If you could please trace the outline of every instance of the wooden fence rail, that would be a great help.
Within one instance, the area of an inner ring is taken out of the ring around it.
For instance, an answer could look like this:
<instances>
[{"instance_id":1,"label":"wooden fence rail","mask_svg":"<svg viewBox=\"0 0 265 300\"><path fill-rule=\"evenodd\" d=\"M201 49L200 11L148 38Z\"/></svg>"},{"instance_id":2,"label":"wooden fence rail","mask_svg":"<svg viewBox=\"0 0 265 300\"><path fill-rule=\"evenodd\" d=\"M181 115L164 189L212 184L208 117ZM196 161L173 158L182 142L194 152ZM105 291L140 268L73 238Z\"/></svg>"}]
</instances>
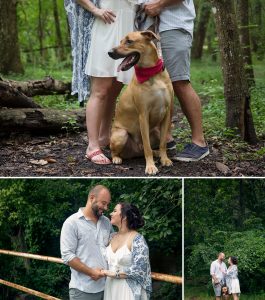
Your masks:
<instances>
[{"instance_id":1,"label":"wooden fence rail","mask_svg":"<svg viewBox=\"0 0 265 300\"><path fill-rule=\"evenodd\" d=\"M15 256L21 257L29 259L33 259L51 262L56 263L63 264L63 260L60 258L46 256L34 254L19 252L0 249L0 254ZM2 284L25 292L39 297L43 299L60 300L59 298L56 298L37 291L18 285L4 280L0 279L0 284ZM171 275L159 273L152 272L151 275L153 280L168 282L176 284L182 284L182 277Z\"/></svg>"},{"instance_id":2,"label":"wooden fence rail","mask_svg":"<svg viewBox=\"0 0 265 300\"><path fill-rule=\"evenodd\" d=\"M30 294L38 297L43 299L54 300L61 300L61 299L54 297L48 295L41 292L36 291L25 287L17 284L11 283L11 282L0 279L0 284L2 284L16 289L24 292L28 294Z\"/></svg>"}]
</instances>

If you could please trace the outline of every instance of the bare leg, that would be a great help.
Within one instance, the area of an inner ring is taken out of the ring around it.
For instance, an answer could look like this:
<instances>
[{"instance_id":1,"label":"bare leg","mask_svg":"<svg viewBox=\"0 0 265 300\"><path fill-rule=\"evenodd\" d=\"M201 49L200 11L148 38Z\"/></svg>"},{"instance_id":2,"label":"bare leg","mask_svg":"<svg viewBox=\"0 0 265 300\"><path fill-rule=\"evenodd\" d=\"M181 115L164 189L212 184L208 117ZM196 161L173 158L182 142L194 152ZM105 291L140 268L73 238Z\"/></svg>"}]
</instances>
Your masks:
<instances>
[{"instance_id":1,"label":"bare leg","mask_svg":"<svg viewBox=\"0 0 265 300\"><path fill-rule=\"evenodd\" d=\"M87 156L89 156L96 151L100 150L99 139L100 128L102 120L106 117L106 113L104 109L106 101L109 101L108 97L110 93L112 86L113 82L113 78L107 78L91 77L91 93L86 109L86 120L88 135L89 144L86 152ZM110 162L108 158L103 154L99 154L92 159L91 160L96 163L106 164Z\"/></svg>"},{"instance_id":2,"label":"bare leg","mask_svg":"<svg viewBox=\"0 0 265 300\"><path fill-rule=\"evenodd\" d=\"M190 81L176 81L172 83L175 94L179 100L182 108L183 112L187 118L191 128L192 134L192 142L202 147L206 146L202 126L202 120L201 103L199 98L197 94L192 87Z\"/></svg>"},{"instance_id":3,"label":"bare leg","mask_svg":"<svg viewBox=\"0 0 265 300\"><path fill-rule=\"evenodd\" d=\"M238 300L239 299L238 294L232 294L233 296L233 300Z\"/></svg>"},{"instance_id":4,"label":"bare leg","mask_svg":"<svg viewBox=\"0 0 265 300\"><path fill-rule=\"evenodd\" d=\"M109 143L110 137L110 133L111 125L114 113L116 101L117 97L118 97L123 86L123 83L119 82L114 79L113 82L111 89L109 93L107 101L105 101L105 104L103 109L103 113L104 117L101 122L100 126L99 137L99 143L101 147L107 146Z\"/></svg>"}]
</instances>

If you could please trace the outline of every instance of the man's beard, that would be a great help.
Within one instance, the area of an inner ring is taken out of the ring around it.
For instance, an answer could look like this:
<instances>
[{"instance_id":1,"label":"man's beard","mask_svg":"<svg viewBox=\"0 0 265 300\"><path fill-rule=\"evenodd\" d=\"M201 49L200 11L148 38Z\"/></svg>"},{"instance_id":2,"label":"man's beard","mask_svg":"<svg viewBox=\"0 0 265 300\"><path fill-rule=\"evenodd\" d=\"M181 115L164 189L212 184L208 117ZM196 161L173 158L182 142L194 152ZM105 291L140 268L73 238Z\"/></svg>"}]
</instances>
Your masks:
<instances>
[{"instance_id":1,"label":"man's beard","mask_svg":"<svg viewBox=\"0 0 265 300\"><path fill-rule=\"evenodd\" d=\"M91 207L94 214L97 218L101 217L103 213L104 212L100 212L98 207L96 203L93 203Z\"/></svg>"}]
</instances>

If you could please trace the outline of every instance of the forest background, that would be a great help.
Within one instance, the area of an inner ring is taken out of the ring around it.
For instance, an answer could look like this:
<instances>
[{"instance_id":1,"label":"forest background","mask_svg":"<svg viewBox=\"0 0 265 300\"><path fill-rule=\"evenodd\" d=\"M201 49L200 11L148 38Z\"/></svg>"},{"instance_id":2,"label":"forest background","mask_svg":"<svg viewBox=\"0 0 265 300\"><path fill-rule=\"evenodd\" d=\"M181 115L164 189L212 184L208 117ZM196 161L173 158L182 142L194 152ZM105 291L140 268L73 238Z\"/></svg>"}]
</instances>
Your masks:
<instances>
[{"instance_id":1,"label":"forest background","mask_svg":"<svg viewBox=\"0 0 265 300\"><path fill-rule=\"evenodd\" d=\"M201 180L185 180L185 264L185 299L188 300L194 299L199 300L213 299L214 295L211 281L210 270L210 265L212 261L216 260L218 252L224 252L227 258L235 255L238 259L239 276L241 291L240 299L261 300L265 297L264 285L265 267L265 237L264 233L265 225L265 180L261 179L239 179Z\"/></svg>"}]
</instances>

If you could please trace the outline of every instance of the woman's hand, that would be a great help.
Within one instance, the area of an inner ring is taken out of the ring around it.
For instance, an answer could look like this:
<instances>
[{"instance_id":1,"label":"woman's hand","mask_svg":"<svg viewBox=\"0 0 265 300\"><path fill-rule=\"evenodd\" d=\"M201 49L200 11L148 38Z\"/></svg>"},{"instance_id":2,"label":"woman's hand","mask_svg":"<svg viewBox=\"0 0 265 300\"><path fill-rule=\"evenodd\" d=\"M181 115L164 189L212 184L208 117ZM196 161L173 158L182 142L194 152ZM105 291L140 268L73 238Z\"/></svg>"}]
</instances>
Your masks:
<instances>
[{"instance_id":1,"label":"woman's hand","mask_svg":"<svg viewBox=\"0 0 265 300\"><path fill-rule=\"evenodd\" d=\"M112 10L108 9L103 9L95 7L92 12L94 16L99 18L104 21L105 24L110 24L114 22L116 17L116 16Z\"/></svg>"},{"instance_id":2,"label":"woman's hand","mask_svg":"<svg viewBox=\"0 0 265 300\"><path fill-rule=\"evenodd\" d=\"M108 270L101 270L102 275L111 277L115 277L115 273Z\"/></svg>"}]
</instances>

